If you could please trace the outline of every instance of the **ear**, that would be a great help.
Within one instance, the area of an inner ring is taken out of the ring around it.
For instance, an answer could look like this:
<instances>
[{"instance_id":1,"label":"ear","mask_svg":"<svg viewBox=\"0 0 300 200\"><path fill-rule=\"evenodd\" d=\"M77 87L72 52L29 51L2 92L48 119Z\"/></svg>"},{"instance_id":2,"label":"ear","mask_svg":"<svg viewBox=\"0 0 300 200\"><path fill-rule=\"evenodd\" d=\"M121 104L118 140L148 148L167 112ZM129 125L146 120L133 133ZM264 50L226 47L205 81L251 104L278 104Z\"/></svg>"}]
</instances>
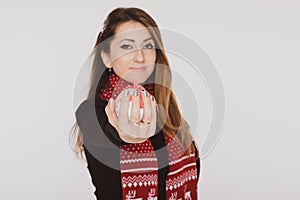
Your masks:
<instances>
[{"instance_id":1,"label":"ear","mask_svg":"<svg viewBox=\"0 0 300 200\"><path fill-rule=\"evenodd\" d=\"M111 61L109 54L108 54L103 51L101 51L101 57L103 61L103 62L107 68L112 68Z\"/></svg>"}]
</instances>

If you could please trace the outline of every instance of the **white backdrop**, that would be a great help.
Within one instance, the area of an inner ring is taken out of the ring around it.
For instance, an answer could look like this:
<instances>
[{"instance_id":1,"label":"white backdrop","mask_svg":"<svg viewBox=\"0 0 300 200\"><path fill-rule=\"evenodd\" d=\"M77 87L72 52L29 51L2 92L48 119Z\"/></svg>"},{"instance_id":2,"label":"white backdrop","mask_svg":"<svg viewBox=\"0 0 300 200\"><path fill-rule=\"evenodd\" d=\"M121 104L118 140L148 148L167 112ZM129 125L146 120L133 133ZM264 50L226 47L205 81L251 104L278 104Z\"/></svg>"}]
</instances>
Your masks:
<instances>
[{"instance_id":1,"label":"white backdrop","mask_svg":"<svg viewBox=\"0 0 300 200\"><path fill-rule=\"evenodd\" d=\"M215 63L224 83L226 98L226 120L221 138L212 153L202 161L202 174L199 185L200 199L210 200L219 199L270 199L275 200L300 198L299 186L300 178L299 144L300 100L299 58L300 34L299 20L300 16L300 2L288 0L284 1L265 0L239 1L220 0L216 1L97 1L72 1L68 0L38 1L30 0L22 1L1 2L0 10L1 32L0 40L1 92L1 126L0 130L2 142L0 149L2 153L0 173L0 199L38 199L51 200L56 199L67 200L94 199L94 190L85 164L76 158L68 145L68 136L75 119L72 102L74 85L80 68L91 51L105 16L113 9L120 6L135 6L143 8L153 16L160 27L175 30L185 34L203 46Z\"/></svg>"}]
</instances>

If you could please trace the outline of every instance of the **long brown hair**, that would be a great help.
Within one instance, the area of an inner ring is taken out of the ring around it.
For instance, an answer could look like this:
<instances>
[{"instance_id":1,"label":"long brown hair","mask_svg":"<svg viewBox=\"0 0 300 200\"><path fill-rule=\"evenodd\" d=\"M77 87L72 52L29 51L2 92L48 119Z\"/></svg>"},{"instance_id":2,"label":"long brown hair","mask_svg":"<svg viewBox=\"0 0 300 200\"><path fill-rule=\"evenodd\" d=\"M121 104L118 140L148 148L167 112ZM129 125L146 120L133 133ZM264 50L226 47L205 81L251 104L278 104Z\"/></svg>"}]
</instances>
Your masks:
<instances>
[{"instance_id":1,"label":"long brown hair","mask_svg":"<svg viewBox=\"0 0 300 200\"><path fill-rule=\"evenodd\" d=\"M88 94L87 98L90 99L95 98L100 90L104 87L108 80L109 72L104 64L100 55L101 50L107 53L110 51L110 39L115 35L116 28L121 24L130 21L134 21L142 23L146 27L155 27L148 29L155 42L156 52L156 66L154 71L155 77L155 82L160 84L154 84L154 96L158 104L164 108L165 116L157 115L157 122L160 128L161 126L163 132L168 134L190 154L192 150L195 150L192 144L193 139L190 133L189 125L183 118L181 114L171 86L172 80L171 72L168 60L164 50L162 41L161 34L156 23L151 16L141 9L132 7L126 8L120 7L122 8L117 8L111 11L104 22L102 31L98 35L96 43L93 50L95 54L91 71L91 77L90 77ZM76 121L71 130L70 142L72 138L75 145L75 149L73 149L77 156L83 158L84 147L82 146L83 142L82 134ZM158 65L165 67L157 67ZM101 76L99 83L98 81L100 76ZM100 45L101 42L104 45Z\"/></svg>"}]
</instances>

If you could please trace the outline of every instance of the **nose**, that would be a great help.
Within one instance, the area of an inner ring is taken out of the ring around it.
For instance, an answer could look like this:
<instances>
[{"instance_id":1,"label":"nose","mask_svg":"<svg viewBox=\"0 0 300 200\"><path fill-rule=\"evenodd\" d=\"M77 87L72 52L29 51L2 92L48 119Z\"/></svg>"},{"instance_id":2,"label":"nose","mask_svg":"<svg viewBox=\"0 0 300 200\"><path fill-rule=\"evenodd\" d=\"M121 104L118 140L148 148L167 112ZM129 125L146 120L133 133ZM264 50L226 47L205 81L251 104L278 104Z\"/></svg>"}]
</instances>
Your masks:
<instances>
[{"instance_id":1,"label":"nose","mask_svg":"<svg viewBox=\"0 0 300 200\"><path fill-rule=\"evenodd\" d=\"M135 51L135 55L134 60L137 62L144 62L144 56L143 49L138 49Z\"/></svg>"}]
</instances>

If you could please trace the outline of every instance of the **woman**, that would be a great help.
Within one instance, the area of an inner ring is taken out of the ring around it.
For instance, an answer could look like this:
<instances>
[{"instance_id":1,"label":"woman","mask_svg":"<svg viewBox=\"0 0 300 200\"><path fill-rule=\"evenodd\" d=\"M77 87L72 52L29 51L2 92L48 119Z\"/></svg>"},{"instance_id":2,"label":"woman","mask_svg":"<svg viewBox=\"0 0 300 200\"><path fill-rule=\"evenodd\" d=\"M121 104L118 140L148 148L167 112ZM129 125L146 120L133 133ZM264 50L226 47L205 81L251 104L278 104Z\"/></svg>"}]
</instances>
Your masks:
<instances>
[{"instance_id":1,"label":"woman","mask_svg":"<svg viewBox=\"0 0 300 200\"><path fill-rule=\"evenodd\" d=\"M197 199L197 183L199 178L200 166L199 150L192 137L187 123L182 117L175 98L171 88L171 73L168 61L164 51L161 36L156 23L146 12L138 8L118 8L109 13L104 23L103 29L99 34L94 49L94 60L91 73L90 86L87 100L80 105L76 112L77 123L73 126L73 135L76 140L76 153L86 158L92 181L96 189L94 193L98 199ZM74 134L79 126L78 135Z\"/></svg>"}]
</instances>

